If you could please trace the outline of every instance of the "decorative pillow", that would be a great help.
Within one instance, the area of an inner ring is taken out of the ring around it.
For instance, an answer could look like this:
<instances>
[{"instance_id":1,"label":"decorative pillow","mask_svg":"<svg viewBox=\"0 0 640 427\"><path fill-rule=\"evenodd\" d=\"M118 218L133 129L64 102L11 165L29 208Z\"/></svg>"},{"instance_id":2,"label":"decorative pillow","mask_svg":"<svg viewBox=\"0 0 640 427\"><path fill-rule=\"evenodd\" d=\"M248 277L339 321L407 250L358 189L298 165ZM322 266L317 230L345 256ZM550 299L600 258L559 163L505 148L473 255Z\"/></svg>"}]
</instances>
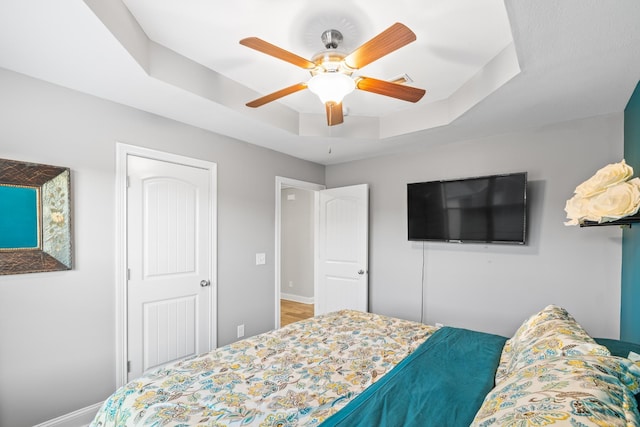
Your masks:
<instances>
[{"instance_id":1,"label":"decorative pillow","mask_svg":"<svg viewBox=\"0 0 640 427\"><path fill-rule=\"evenodd\" d=\"M607 348L596 343L565 309L554 305L550 305L528 318L518 329L512 338L506 341L496 373L495 381L497 385L521 368L537 361L559 356L586 355L599 355L606 356L611 355Z\"/></svg>"},{"instance_id":2,"label":"decorative pillow","mask_svg":"<svg viewBox=\"0 0 640 427\"><path fill-rule=\"evenodd\" d=\"M471 426L476 427L502 426L506 427L521 426L565 425L570 426L640 426L640 418L632 391L624 383L637 385L640 380L640 370L635 370L626 359L610 356L568 356L538 361L517 371L495 387L486 397Z\"/></svg>"}]
</instances>

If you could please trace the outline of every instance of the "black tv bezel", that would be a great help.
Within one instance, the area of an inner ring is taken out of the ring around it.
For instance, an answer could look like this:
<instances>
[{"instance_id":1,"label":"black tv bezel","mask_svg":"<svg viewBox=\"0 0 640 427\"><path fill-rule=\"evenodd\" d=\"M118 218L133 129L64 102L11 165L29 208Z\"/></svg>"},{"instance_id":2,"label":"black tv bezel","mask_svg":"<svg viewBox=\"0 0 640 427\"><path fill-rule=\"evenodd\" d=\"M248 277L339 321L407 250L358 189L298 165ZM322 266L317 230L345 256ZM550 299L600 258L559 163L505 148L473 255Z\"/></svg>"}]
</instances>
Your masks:
<instances>
[{"instance_id":1,"label":"black tv bezel","mask_svg":"<svg viewBox=\"0 0 640 427\"><path fill-rule=\"evenodd\" d=\"M528 226L527 222L528 210L527 204L528 181L528 173L526 172L518 172L495 174L462 178L437 180L407 183L406 199L407 201L407 212L406 216L407 220L407 235L408 241L415 242L435 242L454 243L487 244L522 245L526 245L527 241L527 230ZM458 239L413 238L409 235L410 230L409 221L410 221L409 212L409 186L419 184L442 183L468 181L499 177L507 177L516 175L524 175L524 186L523 203L522 240L482 240L466 239L462 240Z\"/></svg>"}]
</instances>

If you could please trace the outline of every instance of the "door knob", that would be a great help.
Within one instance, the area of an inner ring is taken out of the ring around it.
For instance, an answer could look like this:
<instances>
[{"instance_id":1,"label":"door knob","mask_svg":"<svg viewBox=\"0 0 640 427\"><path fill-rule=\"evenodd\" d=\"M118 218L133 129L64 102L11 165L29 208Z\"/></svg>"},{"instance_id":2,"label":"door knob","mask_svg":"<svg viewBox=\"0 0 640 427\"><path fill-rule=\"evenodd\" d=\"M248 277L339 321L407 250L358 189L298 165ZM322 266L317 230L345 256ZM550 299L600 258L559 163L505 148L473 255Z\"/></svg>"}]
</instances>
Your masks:
<instances>
[{"instance_id":1,"label":"door knob","mask_svg":"<svg viewBox=\"0 0 640 427\"><path fill-rule=\"evenodd\" d=\"M364 270L363 271L362 269L358 271L359 276L360 275L363 275L365 273Z\"/></svg>"},{"instance_id":2,"label":"door knob","mask_svg":"<svg viewBox=\"0 0 640 427\"><path fill-rule=\"evenodd\" d=\"M200 285L201 287L205 287L210 286L210 281L208 280L202 280L200 283Z\"/></svg>"}]
</instances>

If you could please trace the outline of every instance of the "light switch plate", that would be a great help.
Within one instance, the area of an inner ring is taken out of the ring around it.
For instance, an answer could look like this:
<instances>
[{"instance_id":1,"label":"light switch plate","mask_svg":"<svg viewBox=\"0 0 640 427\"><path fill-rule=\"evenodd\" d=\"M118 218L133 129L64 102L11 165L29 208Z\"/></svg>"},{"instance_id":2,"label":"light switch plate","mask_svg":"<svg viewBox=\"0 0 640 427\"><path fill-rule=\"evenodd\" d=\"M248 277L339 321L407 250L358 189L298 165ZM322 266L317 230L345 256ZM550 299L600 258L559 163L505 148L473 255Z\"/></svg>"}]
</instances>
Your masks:
<instances>
[{"instance_id":1,"label":"light switch plate","mask_svg":"<svg viewBox=\"0 0 640 427\"><path fill-rule=\"evenodd\" d=\"M264 253L256 253L256 265L262 265L266 264L266 254Z\"/></svg>"}]
</instances>

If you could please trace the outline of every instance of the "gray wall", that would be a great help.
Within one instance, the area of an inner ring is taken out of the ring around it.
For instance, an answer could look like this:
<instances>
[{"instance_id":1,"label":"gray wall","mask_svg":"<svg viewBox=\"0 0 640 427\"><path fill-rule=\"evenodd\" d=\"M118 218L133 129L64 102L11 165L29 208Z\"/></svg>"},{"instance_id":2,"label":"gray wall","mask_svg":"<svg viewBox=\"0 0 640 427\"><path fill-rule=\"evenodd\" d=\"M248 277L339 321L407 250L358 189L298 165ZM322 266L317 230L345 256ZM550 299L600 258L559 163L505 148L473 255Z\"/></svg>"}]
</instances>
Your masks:
<instances>
[{"instance_id":1,"label":"gray wall","mask_svg":"<svg viewBox=\"0 0 640 427\"><path fill-rule=\"evenodd\" d=\"M248 336L273 328L274 302L274 195L275 175L324 184L324 167L9 72L0 69L0 157L70 167L73 181L75 266L73 271L0 277L0 426L29 426L93 404L105 398L115 387L114 249L115 141L124 142L217 162L218 166L218 343L222 345L235 340L236 326L244 322ZM551 302L565 306L594 335L617 337L619 329L621 231L614 227L582 229L563 226L564 204L577 184L608 162L619 161L622 155L622 113L555 125L546 128L435 147L419 152L326 167L326 183L331 187L360 183L370 183L370 298L372 311L420 320L423 246L406 240L406 183L411 182L527 170L531 181L529 242L525 247L427 243L424 248L425 278L424 294L426 323L438 322L510 335L525 316ZM255 266L255 252L266 252L267 265Z\"/></svg>"},{"instance_id":2,"label":"gray wall","mask_svg":"<svg viewBox=\"0 0 640 427\"><path fill-rule=\"evenodd\" d=\"M72 271L8 276L0 276L0 426L30 426L99 402L115 389L115 218L115 141L147 147L216 162L218 166L218 345L235 341L237 324L244 324L248 336L274 328L274 247L275 177L280 176L320 183L324 182L324 167L192 127L0 69L0 158L4 158L70 167L72 172L75 266ZM255 266L256 252L266 252L267 265Z\"/></svg>"},{"instance_id":3,"label":"gray wall","mask_svg":"<svg viewBox=\"0 0 640 427\"><path fill-rule=\"evenodd\" d=\"M314 192L302 189L290 188L282 190L281 205L281 293L288 294L294 297L302 297L302 301L314 298ZM294 196L295 200L289 200L289 196Z\"/></svg>"},{"instance_id":4,"label":"gray wall","mask_svg":"<svg viewBox=\"0 0 640 427\"><path fill-rule=\"evenodd\" d=\"M563 226L565 203L577 185L607 163L621 161L623 147L623 113L558 124L540 129L437 146L421 152L365 160L327 167L326 184L328 188L359 183L370 183L370 309L375 312L419 320L421 315L423 243L407 241L406 204L406 183L521 171L529 173L529 243L525 246L440 243L425 243L424 248L424 311L426 323L439 323L510 335L527 316L551 303L565 306L589 332L597 336L618 337L620 308L621 230L616 227L584 228Z\"/></svg>"}]
</instances>

